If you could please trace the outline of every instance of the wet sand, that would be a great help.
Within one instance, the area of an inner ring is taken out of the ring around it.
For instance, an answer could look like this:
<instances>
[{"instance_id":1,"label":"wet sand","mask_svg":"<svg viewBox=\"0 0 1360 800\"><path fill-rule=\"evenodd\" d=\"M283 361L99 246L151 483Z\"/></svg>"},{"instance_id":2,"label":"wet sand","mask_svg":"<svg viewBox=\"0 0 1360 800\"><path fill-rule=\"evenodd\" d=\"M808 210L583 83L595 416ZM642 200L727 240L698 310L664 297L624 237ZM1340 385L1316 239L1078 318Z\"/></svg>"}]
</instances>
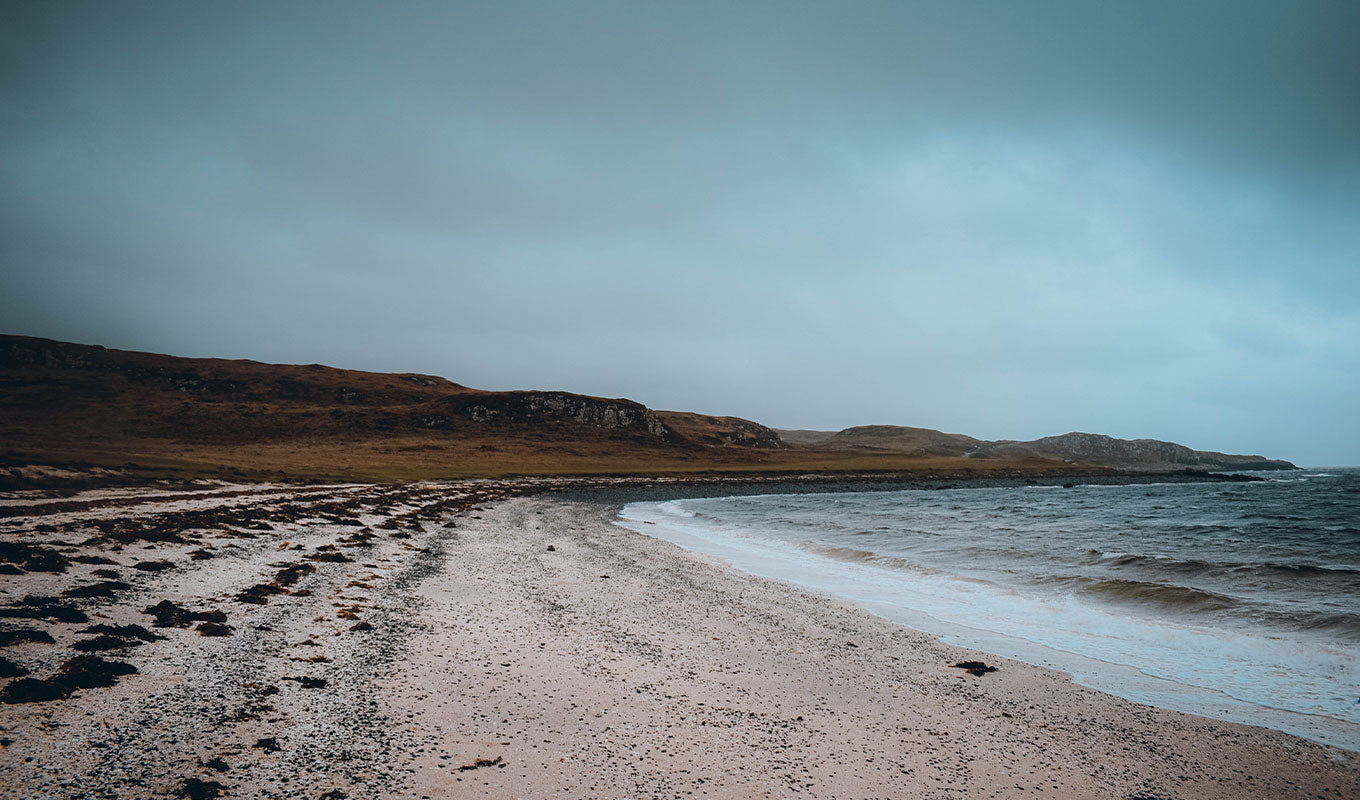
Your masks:
<instances>
[{"instance_id":1,"label":"wet sand","mask_svg":"<svg viewBox=\"0 0 1360 800\"><path fill-rule=\"evenodd\" d=\"M1074 685L1062 674L954 647L825 597L752 576L611 524L612 505L516 495L522 483L467 482L396 487L233 487L118 503L119 493L4 509L0 537L20 574L0 574L0 631L35 630L53 641L12 641L0 654L30 675L6 680L6 700L19 680L37 681L66 698L0 705L0 795L7 797L512 797L535 798L749 797L932 798L1343 798L1360 796L1360 758L1285 734L1145 707ZM978 677L950 665L970 659L998 667ZM83 655L132 666L130 675L79 659Z\"/></svg>"}]
</instances>

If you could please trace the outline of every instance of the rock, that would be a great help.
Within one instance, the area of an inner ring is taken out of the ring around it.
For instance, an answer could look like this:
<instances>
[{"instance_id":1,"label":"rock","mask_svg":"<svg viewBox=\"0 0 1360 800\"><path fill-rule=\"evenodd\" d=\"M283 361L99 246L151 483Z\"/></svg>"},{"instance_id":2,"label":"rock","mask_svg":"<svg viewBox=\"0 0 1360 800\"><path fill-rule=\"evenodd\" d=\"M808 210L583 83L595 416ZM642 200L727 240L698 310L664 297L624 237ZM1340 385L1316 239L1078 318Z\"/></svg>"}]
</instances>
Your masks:
<instances>
[{"instance_id":1,"label":"rock","mask_svg":"<svg viewBox=\"0 0 1360 800\"><path fill-rule=\"evenodd\" d=\"M964 669L968 673L979 677L991 672L997 671L996 667L991 666L979 661L965 661L952 665L956 668Z\"/></svg>"}]
</instances>

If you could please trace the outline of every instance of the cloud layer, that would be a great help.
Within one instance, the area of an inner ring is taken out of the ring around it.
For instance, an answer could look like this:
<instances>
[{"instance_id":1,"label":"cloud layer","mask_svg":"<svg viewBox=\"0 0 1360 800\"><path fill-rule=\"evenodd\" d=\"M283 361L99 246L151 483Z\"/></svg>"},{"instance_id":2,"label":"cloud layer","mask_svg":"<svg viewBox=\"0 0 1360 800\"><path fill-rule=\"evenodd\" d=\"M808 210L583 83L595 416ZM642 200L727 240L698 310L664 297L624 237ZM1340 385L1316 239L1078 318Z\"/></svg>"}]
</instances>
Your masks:
<instances>
[{"instance_id":1,"label":"cloud layer","mask_svg":"<svg viewBox=\"0 0 1360 800\"><path fill-rule=\"evenodd\" d=\"M896 422L1013 439L1084 429L1320 463L1360 463L1360 64L1360 10L1352 3L1233 2L1181 4L1002 3L554 4L11 4L0 20L0 311L8 331L163 352L430 372L485 388L562 388L803 428Z\"/></svg>"}]
</instances>

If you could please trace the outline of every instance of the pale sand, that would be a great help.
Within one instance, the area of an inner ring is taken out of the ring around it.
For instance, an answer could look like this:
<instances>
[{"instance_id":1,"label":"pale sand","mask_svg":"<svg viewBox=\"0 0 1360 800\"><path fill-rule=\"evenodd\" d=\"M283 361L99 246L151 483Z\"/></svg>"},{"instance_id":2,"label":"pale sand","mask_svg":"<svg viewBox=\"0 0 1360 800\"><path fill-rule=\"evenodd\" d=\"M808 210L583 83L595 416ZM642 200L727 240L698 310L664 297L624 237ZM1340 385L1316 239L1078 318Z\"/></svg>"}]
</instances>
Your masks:
<instances>
[{"instance_id":1,"label":"pale sand","mask_svg":"<svg viewBox=\"0 0 1360 800\"><path fill-rule=\"evenodd\" d=\"M204 639L186 629L156 629L170 637L125 654L141 671L112 688L84 690L72 700L0 706L7 747L0 748L0 788L7 797L167 796L190 778L219 782L236 797L422 797L615 798L687 797L964 798L1360 798L1360 757L1285 734L1145 707L1075 685L1064 675L947 645L831 599L754 577L612 524L609 506L533 498L488 501L481 508L413 531L413 539L381 538L298 583L311 597L277 596L264 606L235 604L231 596L295 560L277 542L302 542L308 552L356 529L299 520L206 561L189 562L163 545L138 557L174 559L176 571L142 577L128 599L81 606L115 621L150 622L138 609L163 597L228 611L236 636ZM486 491L471 483L435 487L423 498L392 498L391 489L336 487L334 497L362 499L360 519L381 534L386 517L450 493ZM57 645L25 644L0 651L44 676L68 651L76 626L41 623L58 637ZM74 582L72 575L0 577L7 603L43 580ZM977 678L949 665L971 658L1000 668ZM347 609L374 629L356 633L336 609ZM324 678L326 687L309 689L284 676ZM199 765L216 756L229 764L227 773ZM253 747L260 738L276 738L278 750Z\"/></svg>"}]
</instances>

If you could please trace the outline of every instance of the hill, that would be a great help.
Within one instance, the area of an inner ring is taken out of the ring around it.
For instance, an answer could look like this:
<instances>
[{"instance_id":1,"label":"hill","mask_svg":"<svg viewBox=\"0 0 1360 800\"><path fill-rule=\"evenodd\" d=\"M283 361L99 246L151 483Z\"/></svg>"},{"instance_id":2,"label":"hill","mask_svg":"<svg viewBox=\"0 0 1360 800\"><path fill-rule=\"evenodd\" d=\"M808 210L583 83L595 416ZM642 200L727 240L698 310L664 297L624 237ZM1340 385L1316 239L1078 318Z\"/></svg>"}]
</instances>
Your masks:
<instances>
[{"instance_id":1,"label":"hill","mask_svg":"<svg viewBox=\"0 0 1360 800\"><path fill-rule=\"evenodd\" d=\"M980 459L1004 459L1027 458L1054 459L1073 464L1097 465L1127 471L1141 472L1251 470L1281 470L1296 469L1294 464L1257 455L1237 455L1194 450L1184 445L1152 439L1123 440L1105 435L1075 432L1028 441L985 441L959 434L949 434L929 429L899 426L880 425L854 427L838 431L779 430L785 441L820 450L878 452L961 457Z\"/></svg>"},{"instance_id":2,"label":"hill","mask_svg":"<svg viewBox=\"0 0 1360 800\"><path fill-rule=\"evenodd\" d=\"M1257 455L1237 455L1195 450L1177 443L1151 439L1124 440L1100 434L1073 432L1062 435L1046 437L1027 442L1003 441L982 443L967 455L983 457L1018 457L1031 456L1057 458L1080 463L1096 463L1132 471L1163 471L1175 469L1211 470L1289 470L1298 468L1288 461L1270 459Z\"/></svg>"},{"instance_id":3,"label":"hill","mask_svg":"<svg viewBox=\"0 0 1360 800\"><path fill-rule=\"evenodd\" d=\"M276 365L244 360L182 358L19 336L0 336L0 437L10 485L23 485L27 477L60 475L63 465L112 469L144 476L223 476L399 480L521 474L659 474L707 471L933 471L938 474L1071 473L1070 465L1031 455L1005 456L983 462L935 452L828 450L789 445L772 429L746 419L651 409L629 399L591 397L562 391L485 391L430 375L373 373L317 365Z\"/></svg>"},{"instance_id":4,"label":"hill","mask_svg":"<svg viewBox=\"0 0 1360 800\"><path fill-rule=\"evenodd\" d=\"M836 450L857 450L906 453L916 455L932 455L961 456L980 444L980 440L960 434L950 434L930 429L888 425L869 425L849 428L834 432L799 430L780 430L779 434L787 443Z\"/></svg>"},{"instance_id":5,"label":"hill","mask_svg":"<svg viewBox=\"0 0 1360 800\"><path fill-rule=\"evenodd\" d=\"M652 409L629 399L595 397L560 391L486 391L431 375L375 373L318 365L275 365L246 360L184 358L18 336L0 336L0 483L17 486L58 481L66 468L110 470L131 477L215 477L392 480L514 475L662 474L772 472L906 472L944 476L1071 474L1098 472L1293 468L1288 462L1192 450L1174 443L1073 433L1026 442L984 440L922 428L879 425L832 431L778 431L744 418Z\"/></svg>"}]
</instances>

